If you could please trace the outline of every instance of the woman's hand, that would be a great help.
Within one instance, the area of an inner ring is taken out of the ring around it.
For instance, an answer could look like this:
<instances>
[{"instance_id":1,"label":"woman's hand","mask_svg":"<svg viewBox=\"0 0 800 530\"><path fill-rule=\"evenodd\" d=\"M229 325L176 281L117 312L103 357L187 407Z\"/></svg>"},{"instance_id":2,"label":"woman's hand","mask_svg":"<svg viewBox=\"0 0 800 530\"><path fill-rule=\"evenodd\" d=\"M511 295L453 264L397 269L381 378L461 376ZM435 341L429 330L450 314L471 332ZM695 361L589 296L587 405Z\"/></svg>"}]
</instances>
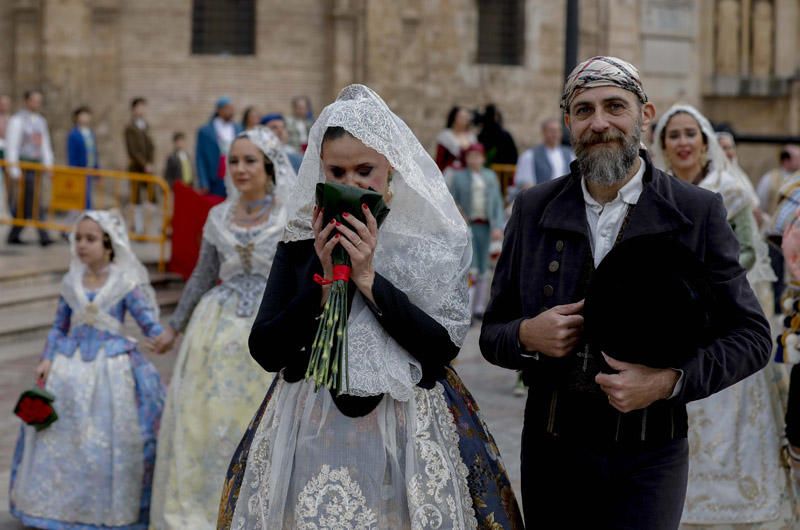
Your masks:
<instances>
[{"instance_id":1,"label":"woman's hand","mask_svg":"<svg viewBox=\"0 0 800 530\"><path fill-rule=\"evenodd\" d=\"M42 384L45 384L52 366L52 361L45 359L40 362L35 369L35 373L37 378L37 381L41 381Z\"/></svg>"},{"instance_id":2,"label":"woman's hand","mask_svg":"<svg viewBox=\"0 0 800 530\"><path fill-rule=\"evenodd\" d=\"M351 259L352 265L351 279L365 297L374 303L372 292L375 274L373 264L373 259L377 241L378 229L377 222L366 204L362 206L366 220L366 225L350 214L343 214L344 219L351 227L340 223L335 226L343 237L339 237L339 242L348 253Z\"/></svg>"},{"instance_id":3,"label":"woman's hand","mask_svg":"<svg viewBox=\"0 0 800 530\"><path fill-rule=\"evenodd\" d=\"M164 331L153 339L145 343L147 348L154 353L161 354L171 350L176 338L177 333L172 326L168 325L164 329Z\"/></svg>"},{"instance_id":4,"label":"woman's hand","mask_svg":"<svg viewBox=\"0 0 800 530\"><path fill-rule=\"evenodd\" d=\"M329 237L335 228L335 221L332 220L327 226L322 227L323 219L323 210L315 205L314 209L312 226L314 237L314 248L323 268L323 278L332 279L333 270L332 257L332 252L334 248L338 243L340 239L339 234ZM330 290L330 286L323 286L322 300L320 305L324 305Z\"/></svg>"}]
</instances>

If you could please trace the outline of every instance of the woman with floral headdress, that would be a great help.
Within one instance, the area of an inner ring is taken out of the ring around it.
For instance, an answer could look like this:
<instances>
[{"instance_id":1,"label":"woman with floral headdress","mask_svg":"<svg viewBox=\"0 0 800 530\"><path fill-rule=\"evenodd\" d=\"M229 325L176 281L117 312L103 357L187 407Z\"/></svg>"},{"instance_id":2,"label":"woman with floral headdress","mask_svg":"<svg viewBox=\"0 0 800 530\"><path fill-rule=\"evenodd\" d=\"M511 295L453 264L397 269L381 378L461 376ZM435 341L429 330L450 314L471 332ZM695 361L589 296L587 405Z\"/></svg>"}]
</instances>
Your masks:
<instances>
[{"instance_id":1,"label":"woman with floral headdress","mask_svg":"<svg viewBox=\"0 0 800 530\"><path fill-rule=\"evenodd\" d=\"M27 425L22 427L12 462L10 497L11 513L29 527L55 530L98 529L138 530L147 528L157 430L164 399L164 391L157 370L138 350L136 341L125 336L122 326L126 312L130 313L147 337L160 336L163 331L158 321L158 307L146 270L131 250L124 224L118 215L101 211L86 211L80 216L70 239L72 257L69 270L63 280L55 321L36 371L41 385L54 395L58 420L41 432Z\"/></svg>"},{"instance_id":2,"label":"woman with floral headdress","mask_svg":"<svg viewBox=\"0 0 800 530\"><path fill-rule=\"evenodd\" d=\"M334 103L326 107L312 128L299 179L290 201L289 223L278 249L259 312L250 335L250 354L268 371L278 374L231 462L220 508L219 528L305 529L310 528L522 528L519 510L497 448L480 417L477 406L449 363L457 355L470 324L466 279L471 260L469 231L445 185L441 172L407 126L372 90L360 84L345 88ZM351 308L348 319L348 386L339 394L304 379L321 308L331 289L314 281L315 275L330 279L333 272L331 251L340 244L352 259ZM365 210L366 223L345 215L345 222L322 226L322 213L312 205L316 183L327 181L379 192L391 209L380 229L369 211Z\"/></svg>"},{"instance_id":3,"label":"woman with floral headdress","mask_svg":"<svg viewBox=\"0 0 800 530\"><path fill-rule=\"evenodd\" d=\"M212 209L204 226L200 257L162 340L156 342L157 349L163 351L170 347L178 333L184 333L172 378L160 434L154 484L154 500L151 511L151 529L213 529L216 522L216 505L208 500L219 498L226 469L235 448L272 379L248 355L246 340L273 261L276 246L283 232L286 218L284 200L296 177L279 140L266 128L258 127L239 134L230 147L226 180L228 192L226 201Z\"/></svg>"},{"instance_id":4,"label":"woman with floral headdress","mask_svg":"<svg viewBox=\"0 0 800 530\"><path fill-rule=\"evenodd\" d=\"M744 528L778 529L791 527L793 505L781 456L781 433L783 409L776 382L780 375L772 365L746 379L708 398L688 405L690 458L688 489L682 522L689 528L705 527ZM748 272L747 277L766 314L771 315L770 283L776 279L770 266L766 244L759 232L754 215L755 203L747 189L731 171L728 161L708 120L693 107L686 105L674 105L661 118L656 129L654 149L657 163L669 169L674 176L720 194L726 207L728 219L740 243L740 263Z\"/></svg>"}]
</instances>

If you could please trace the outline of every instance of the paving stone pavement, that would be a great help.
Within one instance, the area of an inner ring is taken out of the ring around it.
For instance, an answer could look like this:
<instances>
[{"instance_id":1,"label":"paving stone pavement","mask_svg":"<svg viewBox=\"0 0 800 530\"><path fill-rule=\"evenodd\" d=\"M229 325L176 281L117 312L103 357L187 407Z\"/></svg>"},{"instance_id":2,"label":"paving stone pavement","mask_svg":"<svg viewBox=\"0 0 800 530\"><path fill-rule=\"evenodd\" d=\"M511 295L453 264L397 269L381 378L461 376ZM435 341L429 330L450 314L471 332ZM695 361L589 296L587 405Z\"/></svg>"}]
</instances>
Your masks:
<instances>
[{"instance_id":1,"label":"paving stone pavement","mask_svg":"<svg viewBox=\"0 0 800 530\"><path fill-rule=\"evenodd\" d=\"M483 417L495 438L511 478L513 486L519 499L519 453L524 404L524 398L514 397L511 392L517 377L514 372L492 366L483 359L478 348L478 336L479 328L476 324L469 333L463 348L455 364L455 369L460 375L480 406ZM19 426L19 421L11 412L18 394L32 384L32 373L37 361L36 354L5 354L0 359L0 530L20 530L24 528L8 513L8 482L11 457ZM168 380L175 358L175 353L158 357L151 357L164 378Z\"/></svg>"}]
</instances>

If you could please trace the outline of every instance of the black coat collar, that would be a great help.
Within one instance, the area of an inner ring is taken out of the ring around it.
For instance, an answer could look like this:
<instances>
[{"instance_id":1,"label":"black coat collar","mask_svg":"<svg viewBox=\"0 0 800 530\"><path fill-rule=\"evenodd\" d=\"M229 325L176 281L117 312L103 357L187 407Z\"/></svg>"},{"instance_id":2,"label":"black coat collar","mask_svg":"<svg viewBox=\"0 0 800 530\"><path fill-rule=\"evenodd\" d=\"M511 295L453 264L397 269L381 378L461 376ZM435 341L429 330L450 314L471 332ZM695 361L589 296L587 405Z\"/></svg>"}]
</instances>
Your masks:
<instances>
[{"instance_id":1,"label":"black coat collar","mask_svg":"<svg viewBox=\"0 0 800 530\"><path fill-rule=\"evenodd\" d=\"M680 211L673 195L673 178L654 167L647 151L642 149L639 154L645 162L644 185L643 190L624 235L623 239L638 236L655 234L674 231L694 224ZM566 177L562 189L546 207L541 218L540 226L546 229L570 231L581 234L588 239L589 235L580 176L577 169L577 162L572 162L571 173Z\"/></svg>"}]
</instances>

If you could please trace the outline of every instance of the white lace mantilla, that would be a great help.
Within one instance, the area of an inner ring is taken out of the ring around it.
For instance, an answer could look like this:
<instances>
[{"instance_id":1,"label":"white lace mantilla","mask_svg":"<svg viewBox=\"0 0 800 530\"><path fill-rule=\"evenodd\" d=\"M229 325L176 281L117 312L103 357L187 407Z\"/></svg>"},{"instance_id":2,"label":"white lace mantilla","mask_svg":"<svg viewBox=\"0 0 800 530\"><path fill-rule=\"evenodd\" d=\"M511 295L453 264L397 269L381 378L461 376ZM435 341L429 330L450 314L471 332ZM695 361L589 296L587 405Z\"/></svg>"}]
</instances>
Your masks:
<instances>
[{"instance_id":1,"label":"white lace mantilla","mask_svg":"<svg viewBox=\"0 0 800 530\"><path fill-rule=\"evenodd\" d=\"M342 90L335 102L324 109L312 128L296 186L287 201L288 221L283 239L288 242L314 238L310 223L316 184L324 181L320 155L323 135L329 127L341 127L366 145L386 157L392 168L390 213L380 229L374 260L375 270L408 296L411 301L445 328L454 344L461 345L470 325L467 276L471 258L471 241L466 224L461 216L437 166L405 123L391 111L377 94L364 85L351 85ZM348 335L350 394L358 396L387 394L402 401L412 399L414 386L421 380L420 364L383 329L366 304L353 305L350 315Z\"/></svg>"},{"instance_id":2,"label":"white lace mantilla","mask_svg":"<svg viewBox=\"0 0 800 530\"><path fill-rule=\"evenodd\" d=\"M300 529L345 529L376 530L385 528L440 529L475 529L477 523L467 482L468 470L461 458L455 421L448 407L440 383L430 390L416 388L412 399L403 403L386 396L374 410L364 417L350 418L340 413L327 391L315 392L312 384L304 381L289 384L280 378L253 439L232 526L235 530Z\"/></svg>"}]
</instances>

